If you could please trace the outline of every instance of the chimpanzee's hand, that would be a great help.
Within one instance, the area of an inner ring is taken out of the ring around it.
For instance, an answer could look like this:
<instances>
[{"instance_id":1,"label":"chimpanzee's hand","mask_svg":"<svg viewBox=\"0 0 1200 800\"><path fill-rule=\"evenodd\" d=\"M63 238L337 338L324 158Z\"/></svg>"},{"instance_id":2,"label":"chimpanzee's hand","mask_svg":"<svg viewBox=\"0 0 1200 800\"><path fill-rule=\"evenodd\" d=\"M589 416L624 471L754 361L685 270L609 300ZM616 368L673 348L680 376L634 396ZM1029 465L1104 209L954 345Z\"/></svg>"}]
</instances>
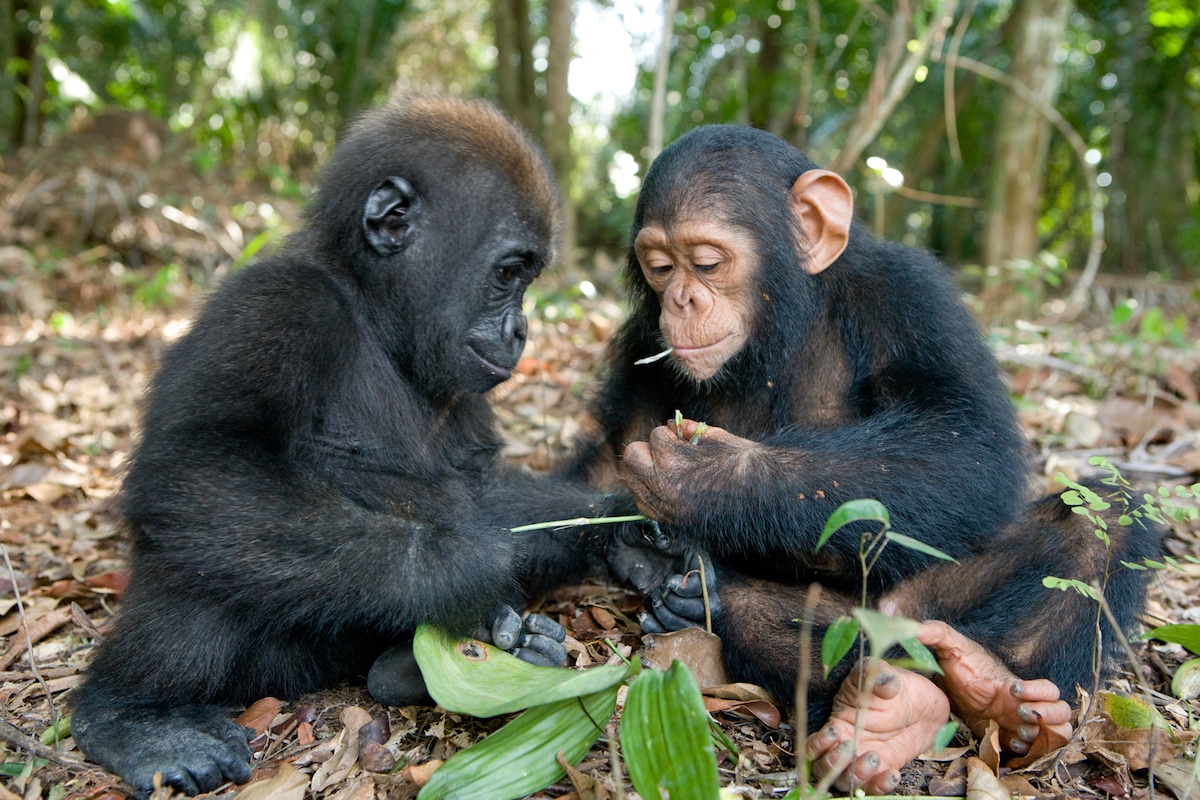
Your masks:
<instances>
[{"instance_id":1,"label":"chimpanzee's hand","mask_svg":"<svg viewBox=\"0 0 1200 800\"><path fill-rule=\"evenodd\" d=\"M654 592L649 595L650 611L639 614L639 621L644 633L662 633L679 630L688 627L705 627L706 622L705 605L705 585L707 589L708 616L715 617L721 610L716 572L710 559L698 551L693 550L685 558L685 570L681 573L672 575ZM700 581L700 559L704 561L704 582Z\"/></svg>"},{"instance_id":2,"label":"chimpanzee's hand","mask_svg":"<svg viewBox=\"0 0 1200 800\"><path fill-rule=\"evenodd\" d=\"M633 442L626 447L619 465L619 472L641 511L649 518L667 524L690 524L697 519L702 510L696 485L696 475L706 467L716 466L723 470L734 468L740 452L755 445L751 441L736 436L721 428L711 427L692 420L683 420L678 426L672 421L653 430L646 441Z\"/></svg>"},{"instance_id":3,"label":"chimpanzee's hand","mask_svg":"<svg viewBox=\"0 0 1200 800\"><path fill-rule=\"evenodd\" d=\"M491 629L491 639L493 644L527 662L539 666L566 666L568 659L568 653L563 643L565 639L565 629L556 622L543 615L530 613L524 619L510 606L503 606L493 621Z\"/></svg>"}]
</instances>

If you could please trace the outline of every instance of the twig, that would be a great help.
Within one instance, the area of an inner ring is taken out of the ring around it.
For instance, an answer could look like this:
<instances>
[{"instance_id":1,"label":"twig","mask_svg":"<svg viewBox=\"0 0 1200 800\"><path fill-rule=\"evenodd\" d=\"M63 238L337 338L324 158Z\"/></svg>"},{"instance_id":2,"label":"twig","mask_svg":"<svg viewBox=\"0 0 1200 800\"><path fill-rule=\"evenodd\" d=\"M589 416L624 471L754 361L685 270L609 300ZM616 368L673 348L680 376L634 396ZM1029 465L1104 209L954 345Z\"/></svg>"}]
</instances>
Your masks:
<instances>
[{"instance_id":1,"label":"twig","mask_svg":"<svg viewBox=\"0 0 1200 800\"><path fill-rule=\"evenodd\" d=\"M591 518L582 517L550 521L519 526L510 528L512 532L519 533L554 528L562 528L586 525L607 524L642 521L648 519L643 515L633 515Z\"/></svg>"},{"instance_id":2,"label":"twig","mask_svg":"<svg viewBox=\"0 0 1200 800\"><path fill-rule=\"evenodd\" d=\"M606 732L608 751L610 762L610 772L616 792L616 800L625 800L625 796L620 759L617 748L617 733L615 723L610 720L606 727Z\"/></svg>"},{"instance_id":3,"label":"twig","mask_svg":"<svg viewBox=\"0 0 1200 800\"><path fill-rule=\"evenodd\" d=\"M703 556L697 556L699 567L699 576L701 584L705 618L705 628L708 633L712 635L712 624L709 593L707 583Z\"/></svg>"},{"instance_id":4,"label":"twig","mask_svg":"<svg viewBox=\"0 0 1200 800\"><path fill-rule=\"evenodd\" d=\"M43 758L47 760L73 770L93 770L97 768L92 765L62 753L38 741L6 721L0 720L0 739L39 758Z\"/></svg>"},{"instance_id":5,"label":"twig","mask_svg":"<svg viewBox=\"0 0 1200 800\"><path fill-rule=\"evenodd\" d=\"M806 751L808 723L807 694L811 680L812 638L813 620L817 603L821 593L821 585L814 583L809 585L806 595L803 617L801 623L799 648L800 660L794 699L796 735L797 784L802 790L808 787L810 776Z\"/></svg>"},{"instance_id":6,"label":"twig","mask_svg":"<svg viewBox=\"0 0 1200 800\"><path fill-rule=\"evenodd\" d=\"M952 160L957 164L962 165L962 155L957 131L956 108L954 89L954 76L962 41L977 4L977 0L970 0L952 37L949 51L945 63L943 91L947 134Z\"/></svg>"},{"instance_id":7,"label":"twig","mask_svg":"<svg viewBox=\"0 0 1200 800\"><path fill-rule=\"evenodd\" d=\"M16 574L5 545L0 542L0 550L7 568L23 631L25 635L25 649L22 650L19 643L14 643L10 651L0 658L0 669L5 669L24 651L28 651L31 672L46 696L51 722L58 719L51 690L38 670L33 650L33 639L23 605ZM42 636L46 635L60 625L65 624L66 618L48 630ZM69 620L70 609L65 609Z\"/></svg>"},{"instance_id":8,"label":"twig","mask_svg":"<svg viewBox=\"0 0 1200 800\"><path fill-rule=\"evenodd\" d=\"M1099 269L1101 255L1105 248L1104 231L1103 198L1100 194L1096 168L1087 161L1087 145L1082 137L1056 108L1036 97L1026 85L997 69L965 56L959 56L957 60L958 65L1004 86L1037 111L1057 128L1075 151L1085 176L1090 198L1092 237L1087 260L1083 274L1071 293L1064 318L1069 318L1081 312L1086 297Z\"/></svg>"}]
</instances>

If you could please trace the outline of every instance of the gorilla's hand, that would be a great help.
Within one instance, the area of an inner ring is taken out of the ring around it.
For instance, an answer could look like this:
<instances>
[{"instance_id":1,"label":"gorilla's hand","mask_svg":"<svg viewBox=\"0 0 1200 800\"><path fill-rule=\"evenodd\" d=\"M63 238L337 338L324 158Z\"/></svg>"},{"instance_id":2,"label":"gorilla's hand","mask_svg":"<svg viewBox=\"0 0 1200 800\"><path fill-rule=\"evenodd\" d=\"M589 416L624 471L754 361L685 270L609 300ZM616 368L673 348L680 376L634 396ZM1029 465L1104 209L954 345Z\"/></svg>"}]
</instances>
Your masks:
<instances>
[{"instance_id":1,"label":"gorilla's hand","mask_svg":"<svg viewBox=\"0 0 1200 800\"><path fill-rule=\"evenodd\" d=\"M625 525L608 541L605 554L610 570L615 578L634 587L642 595L652 595L660 589L670 576L684 570L684 547L664 534L657 523Z\"/></svg>"},{"instance_id":2,"label":"gorilla's hand","mask_svg":"<svg viewBox=\"0 0 1200 800\"><path fill-rule=\"evenodd\" d=\"M496 646L534 665L562 667L568 663L568 653L563 644L566 635L564 627L544 615L530 613L524 619L510 606L503 606L492 622L491 639Z\"/></svg>"},{"instance_id":3,"label":"gorilla's hand","mask_svg":"<svg viewBox=\"0 0 1200 800\"><path fill-rule=\"evenodd\" d=\"M710 617L715 617L721 610L716 572L709 557L697 550L693 550L684 556L684 570L680 573L674 574L665 580L658 589L649 595L650 611L639 614L639 621L644 633L662 633L679 630L688 627L705 627L705 584L707 588L707 600ZM701 558L704 564L704 580L701 582L700 565Z\"/></svg>"},{"instance_id":4,"label":"gorilla's hand","mask_svg":"<svg viewBox=\"0 0 1200 800\"><path fill-rule=\"evenodd\" d=\"M75 711L72 728L77 743L91 760L120 775L132 788L135 797L144 800L154 792L156 774L161 778L161 786L173 788L187 795L213 791L226 782L245 783L251 778L251 752L248 741L253 732L228 718L226 709L217 706L197 705L154 708L121 705L101 691L88 696Z\"/></svg>"}]
</instances>

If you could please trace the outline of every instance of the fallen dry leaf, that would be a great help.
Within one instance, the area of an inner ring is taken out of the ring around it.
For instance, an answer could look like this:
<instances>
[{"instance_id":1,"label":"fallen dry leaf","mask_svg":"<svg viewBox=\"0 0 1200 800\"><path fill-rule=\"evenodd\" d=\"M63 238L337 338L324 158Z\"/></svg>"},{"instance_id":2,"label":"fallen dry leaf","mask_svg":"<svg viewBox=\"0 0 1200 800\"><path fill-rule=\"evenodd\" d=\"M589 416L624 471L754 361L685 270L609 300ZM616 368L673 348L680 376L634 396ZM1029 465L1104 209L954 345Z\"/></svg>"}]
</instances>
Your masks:
<instances>
[{"instance_id":1,"label":"fallen dry leaf","mask_svg":"<svg viewBox=\"0 0 1200 800\"><path fill-rule=\"evenodd\" d=\"M250 783L238 792L238 800L303 800L309 783L309 776L295 769L291 764L283 763L270 778Z\"/></svg>"},{"instance_id":2,"label":"fallen dry leaf","mask_svg":"<svg viewBox=\"0 0 1200 800\"><path fill-rule=\"evenodd\" d=\"M965 793L967 785L967 759L963 757L958 757L951 762L942 776L932 776L929 782L929 792L932 796L943 797L960 797Z\"/></svg>"},{"instance_id":3,"label":"fallen dry leaf","mask_svg":"<svg viewBox=\"0 0 1200 800\"><path fill-rule=\"evenodd\" d=\"M255 738L263 735L270 727L283 706L283 701L273 697L264 697L250 705L247 709L235 718L236 723L255 730Z\"/></svg>"},{"instance_id":4,"label":"fallen dry leaf","mask_svg":"<svg viewBox=\"0 0 1200 800\"><path fill-rule=\"evenodd\" d=\"M998 773L1001 762L1001 747L999 739L999 725L993 720L989 720L986 731L979 743L979 757L994 774Z\"/></svg>"},{"instance_id":5,"label":"fallen dry leaf","mask_svg":"<svg viewBox=\"0 0 1200 800\"><path fill-rule=\"evenodd\" d=\"M341 712L341 719L344 729L339 735L339 743L331 757L313 774L311 784L312 791L319 792L346 779L356 764L359 756L359 745L358 730L371 721L371 715L363 709L356 706L348 706Z\"/></svg>"},{"instance_id":6,"label":"fallen dry leaf","mask_svg":"<svg viewBox=\"0 0 1200 800\"><path fill-rule=\"evenodd\" d=\"M730 700L705 696L703 699L706 710L710 713L729 711L742 711L752 715L768 726L774 729L779 727L781 720L780 710L772 704L761 700L741 701Z\"/></svg>"},{"instance_id":7,"label":"fallen dry leaf","mask_svg":"<svg viewBox=\"0 0 1200 800\"><path fill-rule=\"evenodd\" d=\"M641 639L645 645L641 659L644 665L651 668L666 670L676 658L687 666L701 688L729 683L722 660L720 638L697 627L690 627L664 634L648 634Z\"/></svg>"},{"instance_id":8,"label":"fallen dry leaf","mask_svg":"<svg viewBox=\"0 0 1200 800\"><path fill-rule=\"evenodd\" d=\"M579 800L609 800L610 795L603 782L577 769L566 760L562 751L558 751L556 758L559 764L564 770L574 789L574 793Z\"/></svg>"},{"instance_id":9,"label":"fallen dry leaf","mask_svg":"<svg viewBox=\"0 0 1200 800\"><path fill-rule=\"evenodd\" d=\"M28 618L29 609L26 609L28 624L28 637L19 629L14 635L9 648L0 658L0 670L5 670L19 657L26 652L30 639L35 644L68 622L72 620L73 612L69 606L55 609L40 617L33 619Z\"/></svg>"},{"instance_id":10,"label":"fallen dry leaf","mask_svg":"<svg viewBox=\"0 0 1200 800\"><path fill-rule=\"evenodd\" d=\"M376 790L374 779L370 777L363 777L347 781L346 785L337 790L328 800L373 800Z\"/></svg>"},{"instance_id":11,"label":"fallen dry leaf","mask_svg":"<svg viewBox=\"0 0 1200 800\"><path fill-rule=\"evenodd\" d=\"M966 800L1012 800L1009 791L990 768L981 759L970 757L967 762Z\"/></svg>"},{"instance_id":12,"label":"fallen dry leaf","mask_svg":"<svg viewBox=\"0 0 1200 800\"><path fill-rule=\"evenodd\" d=\"M1178 800L1200 800L1200 783L1196 776L1196 767L1192 760L1184 757L1177 757L1167 762L1159 765L1155 769L1155 775L1157 780L1167 785L1175 795Z\"/></svg>"},{"instance_id":13,"label":"fallen dry leaf","mask_svg":"<svg viewBox=\"0 0 1200 800\"><path fill-rule=\"evenodd\" d=\"M433 773L443 764L442 760L438 759L431 759L419 765L409 765L404 768L401 773L402 777L419 787L425 786L431 778Z\"/></svg>"},{"instance_id":14,"label":"fallen dry leaf","mask_svg":"<svg viewBox=\"0 0 1200 800\"><path fill-rule=\"evenodd\" d=\"M1106 719L1088 726L1084 752L1090 753L1092 748L1101 748L1120 755L1132 770L1146 769L1151 763L1160 764L1168 761L1178 754L1181 746L1179 736L1168 730L1157 728L1126 729Z\"/></svg>"}]
</instances>

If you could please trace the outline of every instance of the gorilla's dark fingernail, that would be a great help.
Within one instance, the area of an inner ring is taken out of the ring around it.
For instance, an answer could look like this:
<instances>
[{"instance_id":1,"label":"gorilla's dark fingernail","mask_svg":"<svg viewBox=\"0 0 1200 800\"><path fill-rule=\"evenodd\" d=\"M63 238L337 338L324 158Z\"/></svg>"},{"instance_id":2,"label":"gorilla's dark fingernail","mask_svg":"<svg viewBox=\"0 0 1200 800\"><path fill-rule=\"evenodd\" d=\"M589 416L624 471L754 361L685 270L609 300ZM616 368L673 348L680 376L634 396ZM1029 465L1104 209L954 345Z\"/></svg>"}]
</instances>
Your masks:
<instances>
[{"instance_id":1,"label":"gorilla's dark fingernail","mask_svg":"<svg viewBox=\"0 0 1200 800\"><path fill-rule=\"evenodd\" d=\"M1025 722L1032 722L1033 718L1031 714L1031 709L1024 705L1018 707L1018 715L1021 720Z\"/></svg>"},{"instance_id":2,"label":"gorilla's dark fingernail","mask_svg":"<svg viewBox=\"0 0 1200 800\"><path fill-rule=\"evenodd\" d=\"M865 760L868 767L873 770L878 768L880 761L878 754L872 751L866 755Z\"/></svg>"},{"instance_id":3,"label":"gorilla's dark fingernail","mask_svg":"<svg viewBox=\"0 0 1200 800\"><path fill-rule=\"evenodd\" d=\"M1023 685L1020 681L1013 683L1010 690L1012 695L1015 697L1020 697L1023 692Z\"/></svg>"}]
</instances>

